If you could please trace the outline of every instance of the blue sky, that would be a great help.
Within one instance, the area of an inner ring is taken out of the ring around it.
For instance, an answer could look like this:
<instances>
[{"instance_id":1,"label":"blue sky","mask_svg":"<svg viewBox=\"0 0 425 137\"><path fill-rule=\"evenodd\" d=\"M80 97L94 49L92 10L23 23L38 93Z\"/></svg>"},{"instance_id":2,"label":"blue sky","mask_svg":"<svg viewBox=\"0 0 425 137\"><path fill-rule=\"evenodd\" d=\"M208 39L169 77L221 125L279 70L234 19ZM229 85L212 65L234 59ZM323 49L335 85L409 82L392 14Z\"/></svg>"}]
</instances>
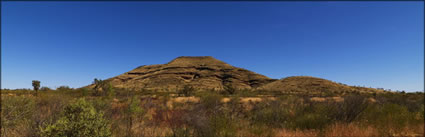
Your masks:
<instances>
[{"instance_id":1,"label":"blue sky","mask_svg":"<svg viewBox=\"0 0 425 137\"><path fill-rule=\"evenodd\" d=\"M289 76L305 75L319 77L346 84L395 90L422 91L424 87L424 2L419 2L155 2L2 2L1 29L2 59L1 88L31 88L31 80L41 80L41 85L53 88L63 85L79 87L89 84L96 78L106 79L131 70L141 65L158 64L166 63L179 56L211 56L235 66L244 68L277 79Z\"/></svg>"}]
</instances>

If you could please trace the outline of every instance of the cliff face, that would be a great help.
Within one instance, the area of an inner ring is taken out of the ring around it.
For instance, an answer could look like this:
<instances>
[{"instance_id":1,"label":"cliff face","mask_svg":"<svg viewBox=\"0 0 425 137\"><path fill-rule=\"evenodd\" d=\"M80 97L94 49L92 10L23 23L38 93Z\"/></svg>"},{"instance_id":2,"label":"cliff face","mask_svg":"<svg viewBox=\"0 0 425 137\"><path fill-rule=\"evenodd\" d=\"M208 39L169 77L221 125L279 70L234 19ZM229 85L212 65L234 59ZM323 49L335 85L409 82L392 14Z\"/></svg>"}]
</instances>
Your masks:
<instances>
[{"instance_id":1,"label":"cliff face","mask_svg":"<svg viewBox=\"0 0 425 137\"><path fill-rule=\"evenodd\" d=\"M200 57L179 57L166 64L141 66L135 69L118 76L108 79L107 80L115 87L119 88L134 89L138 90L143 88L152 90L165 91L171 91L182 88L183 86L188 85L198 89L213 89L218 90L222 89L224 85L230 85L235 88L246 89L256 88L271 82L276 81L275 79L271 79L265 76L240 68L232 66L226 63L209 56L202 56Z\"/></svg>"}]
</instances>

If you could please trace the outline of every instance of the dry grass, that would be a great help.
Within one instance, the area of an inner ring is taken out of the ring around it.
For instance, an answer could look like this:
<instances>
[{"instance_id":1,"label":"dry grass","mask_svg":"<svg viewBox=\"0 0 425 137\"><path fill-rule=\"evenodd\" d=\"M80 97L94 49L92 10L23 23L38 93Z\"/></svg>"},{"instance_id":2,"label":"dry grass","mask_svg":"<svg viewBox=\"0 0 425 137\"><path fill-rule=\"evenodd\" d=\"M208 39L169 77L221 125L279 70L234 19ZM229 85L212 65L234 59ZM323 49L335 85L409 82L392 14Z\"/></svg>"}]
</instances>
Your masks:
<instances>
[{"instance_id":1,"label":"dry grass","mask_svg":"<svg viewBox=\"0 0 425 137\"><path fill-rule=\"evenodd\" d=\"M374 127L368 126L363 128L355 124L349 123L351 124L347 124L337 123L330 126L330 127L325 130L325 136L330 137L365 137L380 136L376 133L378 133L377 129L373 128Z\"/></svg>"},{"instance_id":2,"label":"dry grass","mask_svg":"<svg viewBox=\"0 0 425 137\"><path fill-rule=\"evenodd\" d=\"M327 128L321 133L317 130L296 130L280 129L275 131L275 136L278 137L316 137L320 136L331 137L378 137L383 135L380 135L378 130L372 126L362 127L357 124L352 123L348 124L340 123L335 123ZM424 131L423 133L424 126L425 125L421 124L415 127L407 128L407 127L401 132L397 134L392 134L392 136L397 137L424 137ZM416 132L419 131L423 131L419 133Z\"/></svg>"},{"instance_id":3,"label":"dry grass","mask_svg":"<svg viewBox=\"0 0 425 137\"><path fill-rule=\"evenodd\" d=\"M314 130L294 130L296 131L292 130L284 129L280 129L275 132L275 137L313 137L318 136L318 132Z\"/></svg>"},{"instance_id":4,"label":"dry grass","mask_svg":"<svg viewBox=\"0 0 425 137\"><path fill-rule=\"evenodd\" d=\"M326 98L317 97L313 97L309 100L316 102L325 102L326 100Z\"/></svg>"}]
</instances>

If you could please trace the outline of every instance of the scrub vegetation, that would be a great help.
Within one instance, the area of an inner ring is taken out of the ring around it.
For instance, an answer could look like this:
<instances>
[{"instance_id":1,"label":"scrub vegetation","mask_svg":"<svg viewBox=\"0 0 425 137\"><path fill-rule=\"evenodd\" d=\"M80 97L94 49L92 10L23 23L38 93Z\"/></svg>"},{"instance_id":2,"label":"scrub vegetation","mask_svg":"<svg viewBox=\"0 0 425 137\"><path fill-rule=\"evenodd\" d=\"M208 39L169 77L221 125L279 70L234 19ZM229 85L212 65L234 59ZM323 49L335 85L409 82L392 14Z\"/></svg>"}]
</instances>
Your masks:
<instances>
[{"instance_id":1,"label":"scrub vegetation","mask_svg":"<svg viewBox=\"0 0 425 137\"><path fill-rule=\"evenodd\" d=\"M149 137L153 136L176 137L250 137L323 136L424 136L424 92L409 93L384 91L378 93L360 92L335 92L323 94L309 94L309 92L284 93L262 90L240 90L229 87L225 88L221 91L198 90L187 85L179 91L157 92L145 89L139 90L133 90L114 88L107 82L100 80L95 80L97 86L93 88L84 88L74 89L64 86L53 90L45 87L41 87L39 82L33 83L34 89L20 89L12 90L2 89L1 94L1 135L5 137L106 137L110 136L119 137Z\"/></svg>"}]
</instances>

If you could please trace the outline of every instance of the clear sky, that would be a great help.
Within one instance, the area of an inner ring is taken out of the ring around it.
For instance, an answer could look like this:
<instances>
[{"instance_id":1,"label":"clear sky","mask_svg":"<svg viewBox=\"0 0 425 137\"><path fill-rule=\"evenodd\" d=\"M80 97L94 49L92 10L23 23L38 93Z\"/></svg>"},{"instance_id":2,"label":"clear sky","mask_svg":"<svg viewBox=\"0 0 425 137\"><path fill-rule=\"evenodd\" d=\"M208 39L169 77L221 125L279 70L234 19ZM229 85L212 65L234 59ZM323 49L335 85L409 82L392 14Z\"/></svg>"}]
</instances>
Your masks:
<instances>
[{"instance_id":1,"label":"clear sky","mask_svg":"<svg viewBox=\"0 0 425 137\"><path fill-rule=\"evenodd\" d=\"M305 75L319 77L346 84L395 90L420 91L424 90L424 2L418 2L155 2L2 2L1 27L1 66L1 80L2 88L31 88L31 80L41 80L41 85L53 88L63 85L79 87L89 84L96 78L106 79L131 70L141 65L158 64L166 63L179 56L211 56L237 67L241 67L276 79L292 76Z\"/></svg>"}]
</instances>

